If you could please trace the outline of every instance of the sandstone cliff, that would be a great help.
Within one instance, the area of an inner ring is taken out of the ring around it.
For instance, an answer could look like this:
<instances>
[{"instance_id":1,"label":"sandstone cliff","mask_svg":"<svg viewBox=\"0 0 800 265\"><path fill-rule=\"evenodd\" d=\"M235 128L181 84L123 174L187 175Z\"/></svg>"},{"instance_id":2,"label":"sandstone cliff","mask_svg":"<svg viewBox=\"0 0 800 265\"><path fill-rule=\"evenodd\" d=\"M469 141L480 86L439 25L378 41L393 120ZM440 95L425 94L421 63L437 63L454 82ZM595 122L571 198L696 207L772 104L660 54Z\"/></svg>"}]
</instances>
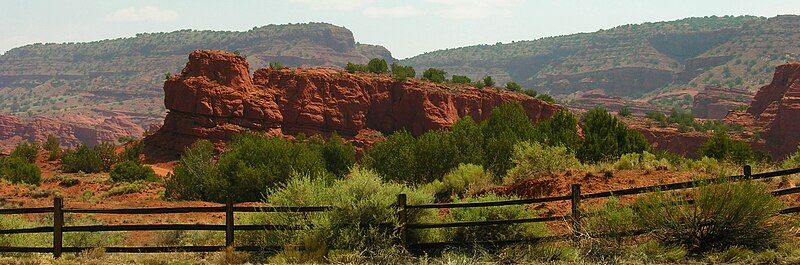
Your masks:
<instances>
[{"instance_id":1,"label":"sandstone cliff","mask_svg":"<svg viewBox=\"0 0 800 265\"><path fill-rule=\"evenodd\" d=\"M695 96L693 102L692 111L695 116L699 118L710 119L722 119L727 115L729 111L733 110L741 106L747 106L753 97L751 92L744 90L727 88L719 86L707 86Z\"/></svg>"},{"instance_id":2,"label":"sandstone cliff","mask_svg":"<svg viewBox=\"0 0 800 265\"><path fill-rule=\"evenodd\" d=\"M9 115L0 115L0 151L7 152L13 149L17 143L24 140L44 142L49 134L55 136L60 140L60 144L65 147L74 147L81 143L91 146L104 142L115 143L122 137L141 137L145 131L133 121L131 117L121 113L116 113L100 119L88 119L82 116L65 115L57 119L39 116L23 119Z\"/></svg>"},{"instance_id":3,"label":"sandstone cliff","mask_svg":"<svg viewBox=\"0 0 800 265\"><path fill-rule=\"evenodd\" d=\"M164 83L165 105L168 110L163 126L153 135L146 138L147 145L175 155L197 139L209 139L220 143L234 134L246 130L262 131L272 135L319 134L325 135L335 132L362 148L373 142L376 135L404 129L418 135L426 131L447 128L461 117L468 115L479 121L487 118L493 108L505 102L520 101L533 121L551 116L559 107L522 94L492 89L477 89L465 86L448 86L412 79L402 82L396 81L387 75L365 74L351 74L337 69L327 68L259 69L250 77L247 60L237 55L221 51L199 50L190 54L188 63L180 74L171 76Z\"/></svg>"}]
</instances>

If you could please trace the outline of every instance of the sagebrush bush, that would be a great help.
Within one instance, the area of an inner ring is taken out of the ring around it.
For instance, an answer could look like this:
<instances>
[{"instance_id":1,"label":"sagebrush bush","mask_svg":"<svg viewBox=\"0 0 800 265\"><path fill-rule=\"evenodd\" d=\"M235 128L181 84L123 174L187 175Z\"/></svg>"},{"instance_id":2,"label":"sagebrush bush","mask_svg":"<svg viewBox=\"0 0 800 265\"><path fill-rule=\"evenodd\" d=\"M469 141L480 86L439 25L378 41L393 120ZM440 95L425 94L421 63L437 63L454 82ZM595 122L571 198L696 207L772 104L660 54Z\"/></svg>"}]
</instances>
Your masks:
<instances>
[{"instance_id":1,"label":"sagebrush bush","mask_svg":"<svg viewBox=\"0 0 800 265\"><path fill-rule=\"evenodd\" d=\"M800 146L798 146L798 151L788 157L782 162L781 166L785 169L797 168L800 167Z\"/></svg>"},{"instance_id":2,"label":"sagebrush bush","mask_svg":"<svg viewBox=\"0 0 800 265\"><path fill-rule=\"evenodd\" d=\"M547 227L541 223L525 223L521 224L461 227L449 229L445 231L445 238L452 241L463 242L530 239L545 236L549 234ZM537 217L536 213L529 209L524 205L512 205L508 206L480 207L457 208L451 209L450 213L444 217L444 221L451 222L501 220L532 218ZM456 200L455 202L479 202L500 201L518 199L514 197L499 196L492 193L488 193L479 197Z\"/></svg>"},{"instance_id":3,"label":"sagebrush bush","mask_svg":"<svg viewBox=\"0 0 800 265\"><path fill-rule=\"evenodd\" d=\"M110 177L113 181L118 182L124 181L125 182L132 182L142 180L155 180L156 176L154 170L148 166L139 163L131 160L127 160L116 164L110 172Z\"/></svg>"},{"instance_id":4,"label":"sagebrush bush","mask_svg":"<svg viewBox=\"0 0 800 265\"><path fill-rule=\"evenodd\" d=\"M41 170L36 165L21 157L10 156L12 157L0 157L0 178L7 180L13 183L24 183L36 185L41 184Z\"/></svg>"},{"instance_id":5,"label":"sagebrush bush","mask_svg":"<svg viewBox=\"0 0 800 265\"><path fill-rule=\"evenodd\" d=\"M397 225L397 209L390 207L396 202L398 194L405 193L410 204L432 203L432 195L419 193L404 185L383 181L379 175L372 171L355 167L347 178L333 181L327 180L324 176L304 174L297 175L281 186L270 190L266 202L278 206L310 206L329 205L334 207L331 211L321 213L271 214L257 214L248 218L248 222L260 224L287 224L304 226L308 228L302 231L268 232L254 233L244 236L243 241L274 245L276 241L283 245L301 245L323 255L331 248L361 251L368 255L389 247L396 242L395 226ZM432 215L430 211L409 211L409 222L417 222L425 215Z\"/></svg>"},{"instance_id":6,"label":"sagebrush bush","mask_svg":"<svg viewBox=\"0 0 800 265\"><path fill-rule=\"evenodd\" d=\"M30 163L34 163L39 152L40 148L39 143L33 142L21 141L23 142L18 143L15 148L10 155L13 157L19 157L24 159Z\"/></svg>"},{"instance_id":7,"label":"sagebrush bush","mask_svg":"<svg viewBox=\"0 0 800 265\"><path fill-rule=\"evenodd\" d=\"M731 182L700 187L690 191L689 197L693 199L695 203L687 203L687 196L669 192L655 193L637 200L634 208L637 215L638 222L643 228L654 231L652 235L662 243L682 245L694 253L725 249L732 246L737 246L757 250L775 247L782 237L782 227L771 219L782 207L781 201L772 196L766 185L749 181L744 182Z\"/></svg>"},{"instance_id":8,"label":"sagebrush bush","mask_svg":"<svg viewBox=\"0 0 800 265\"><path fill-rule=\"evenodd\" d=\"M572 169L580 166L580 163L573 153L570 152L566 147L560 146L548 146L535 142L526 142L521 142L514 146L514 152L511 160L515 166L508 171L508 177L513 180L520 180L528 178L533 178L545 175L550 175Z\"/></svg>"},{"instance_id":9,"label":"sagebrush bush","mask_svg":"<svg viewBox=\"0 0 800 265\"><path fill-rule=\"evenodd\" d=\"M671 164L667 159L663 158L659 159L655 154L645 151L640 154L634 153L625 154L620 157L613 165L615 169L620 170L640 169L649 170L664 170L669 168Z\"/></svg>"},{"instance_id":10,"label":"sagebrush bush","mask_svg":"<svg viewBox=\"0 0 800 265\"><path fill-rule=\"evenodd\" d=\"M455 196L459 198L469 197L476 193L493 186L493 177L490 172L485 171L483 167L479 165L469 164L460 164L459 166L446 174L444 176L442 180L442 189L440 192L450 197ZM437 194L437 197L442 196Z\"/></svg>"},{"instance_id":11,"label":"sagebrush bush","mask_svg":"<svg viewBox=\"0 0 800 265\"><path fill-rule=\"evenodd\" d=\"M97 153L85 145L81 144L75 150L66 150L61 159L61 166L63 171L74 173L79 172L90 173L94 173L103 171L104 164L103 161Z\"/></svg>"},{"instance_id":12,"label":"sagebrush bush","mask_svg":"<svg viewBox=\"0 0 800 265\"><path fill-rule=\"evenodd\" d=\"M631 231L636 229L636 220L634 211L631 207L623 206L616 197L611 197L606 202L594 207L590 207L589 212L586 217L582 219L583 231L590 239L587 246L591 251L592 255L598 256L602 258L615 256L619 254L623 248L623 243L629 238L624 235L625 232Z\"/></svg>"}]
</instances>

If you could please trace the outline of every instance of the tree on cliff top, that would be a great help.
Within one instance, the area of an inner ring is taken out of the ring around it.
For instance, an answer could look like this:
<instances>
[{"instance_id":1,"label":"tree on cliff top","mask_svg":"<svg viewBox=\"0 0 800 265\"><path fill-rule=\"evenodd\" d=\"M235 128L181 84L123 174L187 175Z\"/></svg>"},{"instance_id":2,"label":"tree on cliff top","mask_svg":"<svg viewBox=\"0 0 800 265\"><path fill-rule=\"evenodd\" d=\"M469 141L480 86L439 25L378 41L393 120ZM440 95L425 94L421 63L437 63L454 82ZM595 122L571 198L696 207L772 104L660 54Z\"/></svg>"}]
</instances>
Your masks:
<instances>
[{"instance_id":1,"label":"tree on cliff top","mask_svg":"<svg viewBox=\"0 0 800 265\"><path fill-rule=\"evenodd\" d=\"M445 77L447 73L444 70L435 68L429 68L423 72L423 78L432 82L437 83L442 83L446 81L446 77Z\"/></svg>"},{"instance_id":2,"label":"tree on cliff top","mask_svg":"<svg viewBox=\"0 0 800 265\"><path fill-rule=\"evenodd\" d=\"M367 66L367 70L372 73L381 74L390 72L387 63L384 59L378 58L373 58L368 62Z\"/></svg>"}]
</instances>

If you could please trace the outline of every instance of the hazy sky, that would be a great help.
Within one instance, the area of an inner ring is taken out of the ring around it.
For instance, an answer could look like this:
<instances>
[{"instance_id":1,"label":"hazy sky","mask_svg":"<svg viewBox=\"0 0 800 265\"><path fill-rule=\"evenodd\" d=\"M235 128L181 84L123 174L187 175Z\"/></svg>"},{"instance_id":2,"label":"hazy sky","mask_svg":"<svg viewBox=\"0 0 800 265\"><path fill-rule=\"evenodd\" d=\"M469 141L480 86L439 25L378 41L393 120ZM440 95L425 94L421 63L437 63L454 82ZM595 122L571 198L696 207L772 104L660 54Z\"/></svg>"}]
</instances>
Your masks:
<instances>
[{"instance_id":1,"label":"hazy sky","mask_svg":"<svg viewBox=\"0 0 800 265\"><path fill-rule=\"evenodd\" d=\"M384 45L399 59L434 50L478 44L527 40L548 36L594 31L624 24L670 20L697 16L720 15L747 15L770 16L800 13L800 1L795 0L575 0L526 1L522 0L352 0L206 1L202 0L136 1L92 0L74 1L2 0L0 4L0 53L29 43L86 41L133 36L141 32L162 32L182 29L245 30L262 25L307 22L326 22L346 27L352 31L358 42Z\"/></svg>"}]
</instances>

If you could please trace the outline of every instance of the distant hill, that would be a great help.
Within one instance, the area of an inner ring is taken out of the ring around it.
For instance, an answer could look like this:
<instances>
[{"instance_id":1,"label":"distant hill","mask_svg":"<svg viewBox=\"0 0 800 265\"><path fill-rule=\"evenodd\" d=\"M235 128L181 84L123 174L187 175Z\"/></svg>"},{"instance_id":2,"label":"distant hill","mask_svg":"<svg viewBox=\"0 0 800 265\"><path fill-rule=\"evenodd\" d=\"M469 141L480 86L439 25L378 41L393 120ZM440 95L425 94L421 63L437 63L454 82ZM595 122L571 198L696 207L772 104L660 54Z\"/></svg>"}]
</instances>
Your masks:
<instances>
[{"instance_id":1,"label":"distant hill","mask_svg":"<svg viewBox=\"0 0 800 265\"><path fill-rule=\"evenodd\" d=\"M401 62L421 69L435 67L444 69L450 74L462 74L475 78L491 75L501 82L513 80L527 87L557 95L604 88L607 95L635 98L679 87L701 88L710 85L717 85L754 90L770 80L774 67L787 61L800 59L800 16L781 16L768 18L750 16L732 17L715 17L689 18L675 21L626 25L590 33L583 33L502 44L473 46L430 52L407 59Z\"/></svg>"},{"instance_id":2,"label":"distant hill","mask_svg":"<svg viewBox=\"0 0 800 265\"><path fill-rule=\"evenodd\" d=\"M183 30L166 33L139 33L135 37L79 43L47 44L32 44L10 50L0 57L0 113L14 114L20 116L58 116L65 112L101 117L112 111L121 111L133 116L140 115L162 119L164 114L162 88L165 74L178 72L186 62L190 52L197 49L215 49L236 51L246 56L252 70L266 66L271 62L279 62L287 66L344 66L348 61L364 63L374 56L393 60L389 51L383 47L356 43L351 31L345 28L324 23L303 24L271 25L254 28L245 32Z\"/></svg>"}]
</instances>

